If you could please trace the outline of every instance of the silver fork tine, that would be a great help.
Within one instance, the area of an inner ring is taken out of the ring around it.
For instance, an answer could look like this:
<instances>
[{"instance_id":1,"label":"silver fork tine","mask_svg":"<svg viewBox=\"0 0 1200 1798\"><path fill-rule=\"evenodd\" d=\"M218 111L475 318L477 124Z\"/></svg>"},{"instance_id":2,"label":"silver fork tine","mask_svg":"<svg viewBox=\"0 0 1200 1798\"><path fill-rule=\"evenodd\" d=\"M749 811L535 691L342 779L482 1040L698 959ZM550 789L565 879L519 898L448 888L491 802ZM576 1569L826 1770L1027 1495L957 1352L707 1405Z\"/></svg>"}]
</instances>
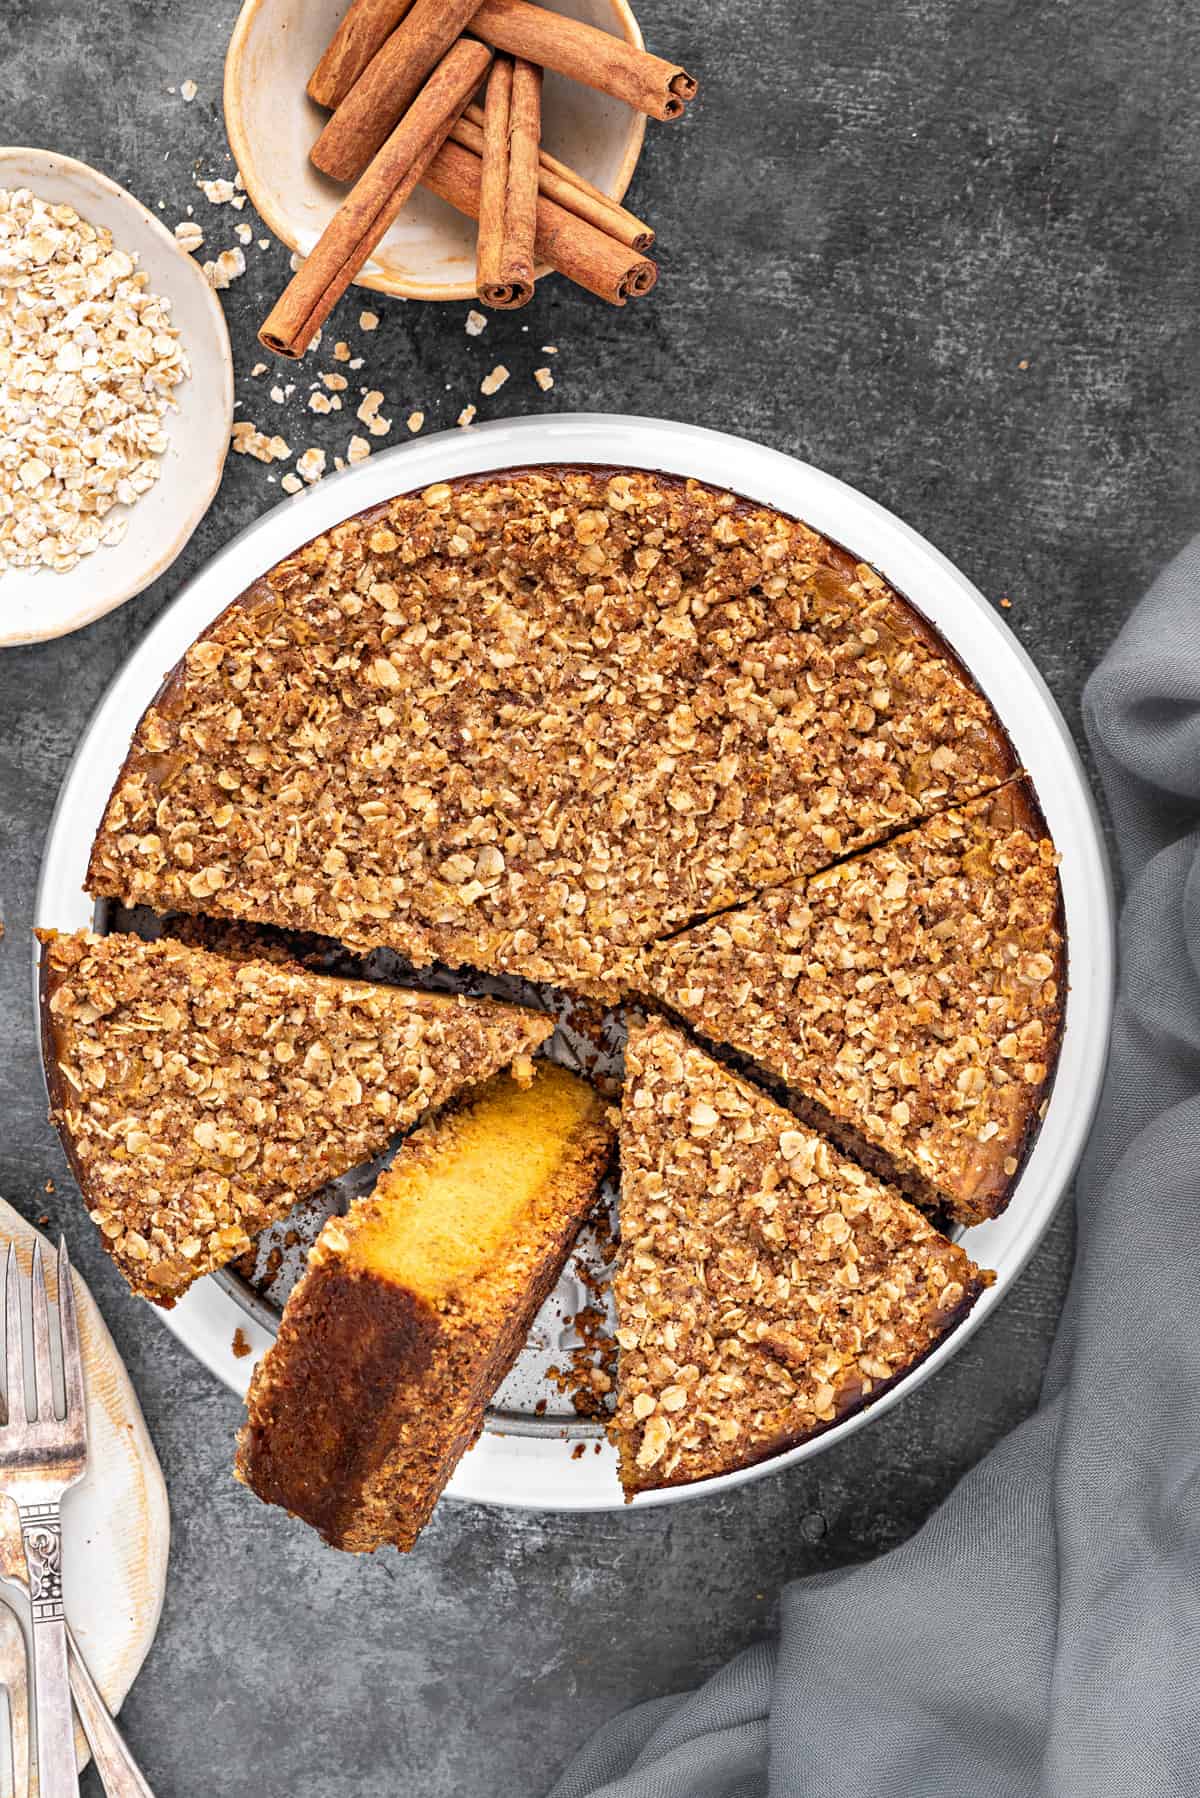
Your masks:
<instances>
[{"instance_id":1,"label":"silver fork tine","mask_svg":"<svg viewBox=\"0 0 1200 1798\"><path fill-rule=\"evenodd\" d=\"M20 1272L14 1243L10 1243L6 1269L5 1315L6 1319L6 1400L8 1425L19 1424L28 1419L25 1395L22 1325L20 1294Z\"/></svg>"},{"instance_id":2,"label":"silver fork tine","mask_svg":"<svg viewBox=\"0 0 1200 1798\"><path fill-rule=\"evenodd\" d=\"M65 1237L60 1237L57 1270L57 1284L63 1363L65 1406L65 1422L76 1433L82 1433L86 1427L85 1398L77 1315L70 1259Z\"/></svg>"},{"instance_id":3,"label":"silver fork tine","mask_svg":"<svg viewBox=\"0 0 1200 1798\"><path fill-rule=\"evenodd\" d=\"M50 1352L50 1336L47 1295L40 1241L36 1242L33 1251L31 1283L32 1301L32 1329L34 1356L34 1396L37 1420L53 1422L56 1418L53 1377Z\"/></svg>"}]
</instances>

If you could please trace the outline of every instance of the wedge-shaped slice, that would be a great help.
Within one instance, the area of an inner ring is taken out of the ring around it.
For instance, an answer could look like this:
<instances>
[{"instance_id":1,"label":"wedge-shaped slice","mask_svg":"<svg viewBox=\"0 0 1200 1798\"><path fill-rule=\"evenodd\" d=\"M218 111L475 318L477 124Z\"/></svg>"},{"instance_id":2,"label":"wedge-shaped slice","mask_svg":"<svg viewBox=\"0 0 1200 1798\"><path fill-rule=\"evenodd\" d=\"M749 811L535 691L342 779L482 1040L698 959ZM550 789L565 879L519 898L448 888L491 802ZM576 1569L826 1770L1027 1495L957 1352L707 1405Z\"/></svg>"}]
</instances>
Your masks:
<instances>
[{"instance_id":1,"label":"wedge-shaped slice","mask_svg":"<svg viewBox=\"0 0 1200 1798\"><path fill-rule=\"evenodd\" d=\"M194 1280L246 1250L253 1236L331 1179L375 1155L426 1111L525 1056L551 1034L551 1020L523 1008L309 974L294 966L224 958L174 941L46 932L42 937L43 1026L52 1112L88 1208L112 1256L136 1293L169 1307Z\"/></svg>"},{"instance_id":2,"label":"wedge-shaped slice","mask_svg":"<svg viewBox=\"0 0 1200 1798\"><path fill-rule=\"evenodd\" d=\"M970 1224L1001 1212L1039 1124L1059 1049L1065 966L1056 857L1029 788L1022 780L805 881L781 888L646 952L643 979L647 991L705 1036L747 1055L793 1090L809 1118L919 1201Z\"/></svg>"},{"instance_id":3,"label":"wedge-shaped slice","mask_svg":"<svg viewBox=\"0 0 1200 1798\"><path fill-rule=\"evenodd\" d=\"M631 1033L621 1125L621 1252L614 1280L620 1350L614 1434L626 1495L724 1474L796 1445L867 1403L919 1363L968 1311L990 1279L892 1188L841 1155L829 1143L663 1022L654 1020Z\"/></svg>"},{"instance_id":4,"label":"wedge-shaped slice","mask_svg":"<svg viewBox=\"0 0 1200 1798\"><path fill-rule=\"evenodd\" d=\"M287 1302L277 1340L254 1374L237 1460L237 1476L267 1502L283 1506L316 1528L333 1546L361 1553L386 1543L410 1549L459 1459L481 1430L486 1404L519 1352L535 1314L558 1277L577 1231L594 1201L614 1144L603 1101L591 1086L557 1066L542 1063L530 1087L501 1076L473 1101L430 1122L408 1139L370 1196L327 1224L312 1251L306 1273Z\"/></svg>"}]
</instances>

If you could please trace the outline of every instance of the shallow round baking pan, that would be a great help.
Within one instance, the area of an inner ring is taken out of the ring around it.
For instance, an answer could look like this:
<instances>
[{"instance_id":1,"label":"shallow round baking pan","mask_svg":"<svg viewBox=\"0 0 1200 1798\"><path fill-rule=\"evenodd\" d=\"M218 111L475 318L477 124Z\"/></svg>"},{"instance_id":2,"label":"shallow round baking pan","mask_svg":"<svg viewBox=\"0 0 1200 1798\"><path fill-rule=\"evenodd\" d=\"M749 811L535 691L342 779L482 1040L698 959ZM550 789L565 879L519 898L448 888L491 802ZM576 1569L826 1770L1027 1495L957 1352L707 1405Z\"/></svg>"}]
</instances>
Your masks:
<instances>
[{"instance_id":1,"label":"shallow round baking pan","mask_svg":"<svg viewBox=\"0 0 1200 1798\"><path fill-rule=\"evenodd\" d=\"M319 532L368 506L437 481L516 466L563 463L633 466L707 481L797 516L870 563L937 628L987 694L1033 781L1061 857L1070 975L1061 1057L1044 1124L1004 1216L967 1233L971 1254L998 1276L966 1321L919 1366L874 1404L807 1443L746 1470L702 1483L644 1495L636 1505L678 1502L726 1488L821 1453L890 1410L961 1347L1005 1296L1040 1240L1069 1184L1093 1118L1106 1058L1114 974L1112 894L1100 831L1082 767L1064 720L1028 655L975 587L914 530L857 491L806 463L724 433L638 417L579 414L496 422L466 431L455 430L386 451L276 507L227 546L184 588L130 657L88 725L63 785L46 846L37 906L38 924L70 931L92 923L92 906L82 887L91 840L138 720L168 671L211 620L251 582ZM447 1488L452 1497L546 1509L603 1509L622 1505L614 1452L593 1425L536 1413L519 1363L516 1382ZM204 1279L161 1321L231 1388L244 1393L256 1358L270 1343L271 1313L233 1275ZM554 1311L544 1314L530 1355L544 1363L561 1351ZM557 1300L559 1315L584 1293L577 1280Z\"/></svg>"}]
</instances>

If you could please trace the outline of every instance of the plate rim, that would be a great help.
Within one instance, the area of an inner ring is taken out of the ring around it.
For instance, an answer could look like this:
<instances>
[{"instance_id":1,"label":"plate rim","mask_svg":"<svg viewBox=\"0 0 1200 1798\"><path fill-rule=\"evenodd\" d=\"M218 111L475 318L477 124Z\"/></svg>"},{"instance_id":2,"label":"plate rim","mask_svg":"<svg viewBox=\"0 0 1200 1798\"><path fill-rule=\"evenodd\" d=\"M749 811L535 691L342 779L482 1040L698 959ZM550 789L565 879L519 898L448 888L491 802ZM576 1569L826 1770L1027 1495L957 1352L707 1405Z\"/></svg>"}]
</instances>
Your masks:
<instances>
[{"instance_id":1,"label":"plate rim","mask_svg":"<svg viewBox=\"0 0 1200 1798\"><path fill-rule=\"evenodd\" d=\"M1003 1218L972 1231L972 1251L989 1260L981 1232L1013 1237L995 1281L960 1326L878 1400L809 1441L754 1465L702 1482L639 1495L636 1508L709 1496L807 1461L885 1415L963 1347L1012 1287L1047 1229L1070 1183L1098 1104L1111 1023L1115 972L1114 890L1096 807L1075 742L1048 687L1026 650L972 582L911 526L851 485L787 453L708 427L625 414L568 413L492 421L397 445L278 504L235 536L189 579L120 668L84 730L64 777L46 837L36 899L38 923L74 930L91 919L81 884L90 842L108 791L141 712L193 638L255 578L317 534L373 503L437 482L511 467L569 463L635 467L706 480L802 518L875 566L942 635L986 694L1024 760L1039 764L1033 782L1061 853L1071 976L1058 1072L1045 1121ZM575 1461L572 1441L487 1431L458 1465L446 1496L544 1511L624 1509L612 1445ZM233 1299L206 1278L160 1319L200 1362L240 1396L269 1338ZM239 1327L252 1352L235 1359L231 1342ZM69 841L81 804L89 807L84 831ZM99 745L116 727L117 752Z\"/></svg>"}]
</instances>

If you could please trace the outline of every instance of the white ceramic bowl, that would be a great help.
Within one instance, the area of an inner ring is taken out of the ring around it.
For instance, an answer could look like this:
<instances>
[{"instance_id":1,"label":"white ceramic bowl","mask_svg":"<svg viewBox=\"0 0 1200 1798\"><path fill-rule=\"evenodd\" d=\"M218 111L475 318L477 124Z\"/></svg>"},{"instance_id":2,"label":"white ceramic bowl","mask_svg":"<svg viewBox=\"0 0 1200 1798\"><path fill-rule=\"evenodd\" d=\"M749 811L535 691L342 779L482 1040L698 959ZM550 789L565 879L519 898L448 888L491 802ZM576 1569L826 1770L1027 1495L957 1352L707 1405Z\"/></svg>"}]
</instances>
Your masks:
<instances>
[{"instance_id":1,"label":"white ceramic bowl","mask_svg":"<svg viewBox=\"0 0 1200 1798\"><path fill-rule=\"evenodd\" d=\"M308 154L329 115L307 97L306 82L348 6L348 0L245 0L226 53L224 91L226 125L232 151L254 206L275 234L300 256L307 256L348 190L314 169ZM357 277L356 284L391 296L454 302L475 297L475 225L445 202L418 187ZM549 72L543 88L543 135L546 148L615 199L623 197L638 161L647 121L624 103ZM644 40L627 0L554 0L553 10L578 18L640 47Z\"/></svg>"},{"instance_id":2,"label":"white ceramic bowl","mask_svg":"<svg viewBox=\"0 0 1200 1798\"><path fill-rule=\"evenodd\" d=\"M117 545L98 548L65 573L23 569L0 570L0 647L59 637L97 619L140 592L172 564L206 512L219 484L229 442L233 410L233 367L228 334L221 306L198 265L180 249L169 231L132 195L90 166L51 150L0 146L0 188L28 188L49 202L70 204L86 222L109 229L117 247L136 255L153 291L171 300L171 314L190 364L192 374L173 390L176 407L164 419L169 438L157 483L129 510L126 534Z\"/></svg>"},{"instance_id":3,"label":"white ceramic bowl","mask_svg":"<svg viewBox=\"0 0 1200 1798\"><path fill-rule=\"evenodd\" d=\"M430 483L494 469L540 463L628 465L695 477L799 516L871 563L936 626L985 690L1029 771L1061 855L1070 981L1060 1062L1045 1121L1004 1216L966 1233L971 1254L998 1275L965 1322L914 1371L875 1403L812 1441L750 1469L702 1483L644 1495L637 1505L677 1502L717 1491L814 1456L880 1417L959 1349L1002 1299L1034 1250L1066 1189L1092 1120L1106 1058L1114 969L1112 900L1100 833L1083 770L1061 714L1025 651L974 586L914 531L863 495L809 465L731 436L686 425L628 417L569 414L492 423L466 432L455 430L386 451L276 508L238 537L189 583L134 652L89 724L63 787L46 848L36 913L39 924L72 931L91 922L91 905L81 890L90 844L138 719L168 671L213 618L250 583L310 538L363 508ZM453 1497L547 1509L604 1509L622 1503L611 1446L573 1459L574 1443L551 1431L489 1428L459 1465L448 1490ZM244 1394L255 1361L272 1339L230 1292L211 1278L200 1281L162 1321L225 1383ZM235 1359L231 1344L239 1327L251 1344L253 1356Z\"/></svg>"}]
</instances>

